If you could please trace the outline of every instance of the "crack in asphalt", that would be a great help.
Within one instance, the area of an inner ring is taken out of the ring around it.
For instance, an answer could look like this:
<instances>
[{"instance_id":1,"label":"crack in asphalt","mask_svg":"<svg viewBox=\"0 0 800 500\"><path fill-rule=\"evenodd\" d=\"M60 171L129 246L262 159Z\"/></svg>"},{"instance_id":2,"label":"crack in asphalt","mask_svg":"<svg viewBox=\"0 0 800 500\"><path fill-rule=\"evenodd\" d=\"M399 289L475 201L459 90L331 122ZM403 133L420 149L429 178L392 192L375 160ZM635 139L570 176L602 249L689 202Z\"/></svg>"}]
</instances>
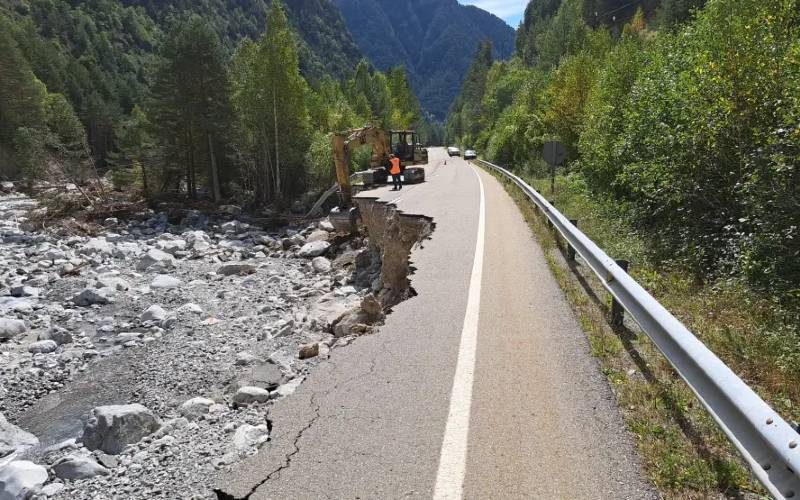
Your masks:
<instances>
[{"instance_id":1,"label":"crack in asphalt","mask_svg":"<svg viewBox=\"0 0 800 500\"><path fill-rule=\"evenodd\" d=\"M312 391L310 399L310 403L314 408L314 415L303 428L298 431L293 441L294 450L285 455L284 463L280 466L267 474L264 479L255 484L245 496L239 497L234 496L227 493L222 489L214 489L214 492L217 496L218 500L247 500L259 489L282 472L290 467L293 459L300 451L300 447L299 443L303 436L321 417L322 402L317 402L317 393ZM370 361L370 366L368 370L363 371L336 384L329 389L323 392L319 399L324 398L341 386L359 378L368 377L374 373L377 364L374 356ZM335 370L338 366L329 360Z\"/></svg>"}]
</instances>

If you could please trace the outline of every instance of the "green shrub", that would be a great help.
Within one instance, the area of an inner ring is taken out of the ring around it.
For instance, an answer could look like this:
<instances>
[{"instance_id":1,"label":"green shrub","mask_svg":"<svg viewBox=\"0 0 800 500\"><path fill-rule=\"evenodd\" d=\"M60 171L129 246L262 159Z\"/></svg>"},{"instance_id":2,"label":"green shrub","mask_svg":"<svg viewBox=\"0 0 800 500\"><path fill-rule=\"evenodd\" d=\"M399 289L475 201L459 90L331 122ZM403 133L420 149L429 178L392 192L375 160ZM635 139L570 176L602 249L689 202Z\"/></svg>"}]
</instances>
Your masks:
<instances>
[{"instance_id":1,"label":"green shrub","mask_svg":"<svg viewBox=\"0 0 800 500\"><path fill-rule=\"evenodd\" d=\"M779 291L790 291L800 283L800 243L797 218L800 195L798 188L798 105L800 101L799 8L797 0L710 1L694 22L673 35L662 35L647 51L634 84L622 110L609 113L621 116L623 127L617 139L587 132L582 152L590 175L614 173L611 189L634 208L631 213L638 225L651 231L664 255L678 258L704 276L723 271L742 271L753 283ZM601 113L621 97L611 92L605 103L601 97L594 104Z\"/></svg>"}]
</instances>

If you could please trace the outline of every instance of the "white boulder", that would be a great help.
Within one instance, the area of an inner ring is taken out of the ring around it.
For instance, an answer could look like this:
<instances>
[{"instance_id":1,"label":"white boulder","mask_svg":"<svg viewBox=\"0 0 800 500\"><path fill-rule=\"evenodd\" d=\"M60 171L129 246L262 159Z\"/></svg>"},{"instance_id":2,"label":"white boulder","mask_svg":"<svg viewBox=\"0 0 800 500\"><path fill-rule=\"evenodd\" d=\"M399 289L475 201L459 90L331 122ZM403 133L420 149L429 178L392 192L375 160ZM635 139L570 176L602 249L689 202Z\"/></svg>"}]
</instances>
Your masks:
<instances>
[{"instance_id":1,"label":"white boulder","mask_svg":"<svg viewBox=\"0 0 800 500\"><path fill-rule=\"evenodd\" d=\"M96 407L90 413L84 428L82 441L85 447L91 450L101 450L110 454L118 454L123 451L126 445L138 442L144 437L158 430L160 426L159 420L152 411L140 404L131 404L127 405L113 405Z\"/></svg>"},{"instance_id":2,"label":"white boulder","mask_svg":"<svg viewBox=\"0 0 800 500\"><path fill-rule=\"evenodd\" d=\"M14 461L0 469L0 500L26 500L33 497L40 492L43 485L48 479L48 474L46 468L29 461L20 460Z\"/></svg>"},{"instance_id":3,"label":"white boulder","mask_svg":"<svg viewBox=\"0 0 800 500\"><path fill-rule=\"evenodd\" d=\"M27 329L25 322L21 320L10 318L0 318L0 340L8 340L20 334L24 333Z\"/></svg>"},{"instance_id":4,"label":"white boulder","mask_svg":"<svg viewBox=\"0 0 800 500\"><path fill-rule=\"evenodd\" d=\"M327 252L331 245L326 241L313 241L303 245L298 252L298 256L306 258L311 258L320 256Z\"/></svg>"}]
</instances>

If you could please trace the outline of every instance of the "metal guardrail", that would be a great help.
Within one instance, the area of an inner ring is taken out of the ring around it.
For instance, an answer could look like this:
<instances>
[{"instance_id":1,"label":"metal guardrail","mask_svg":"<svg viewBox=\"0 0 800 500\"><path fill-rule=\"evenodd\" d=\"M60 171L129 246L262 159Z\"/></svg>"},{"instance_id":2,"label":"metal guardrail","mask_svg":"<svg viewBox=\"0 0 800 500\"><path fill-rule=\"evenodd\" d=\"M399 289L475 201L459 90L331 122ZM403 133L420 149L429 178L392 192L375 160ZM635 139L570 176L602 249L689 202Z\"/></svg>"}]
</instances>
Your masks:
<instances>
[{"instance_id":1,"label":"metal guardrail","mask_svg":"<svg viewBox=\"0 0 800 500\"><path fill-rule=\"evenodd\" d=\"M792 498L800 495L800 434L761 398L677 319L656 300L610 257L557 210L539 193L519 177L503 168L482 160L476 160L480 164L498 172L518 186L549 220L567 242L598 276L607 290L641 327L687 384L747 462L756 477L775 498Z\"/></svg>"}]
</instances>

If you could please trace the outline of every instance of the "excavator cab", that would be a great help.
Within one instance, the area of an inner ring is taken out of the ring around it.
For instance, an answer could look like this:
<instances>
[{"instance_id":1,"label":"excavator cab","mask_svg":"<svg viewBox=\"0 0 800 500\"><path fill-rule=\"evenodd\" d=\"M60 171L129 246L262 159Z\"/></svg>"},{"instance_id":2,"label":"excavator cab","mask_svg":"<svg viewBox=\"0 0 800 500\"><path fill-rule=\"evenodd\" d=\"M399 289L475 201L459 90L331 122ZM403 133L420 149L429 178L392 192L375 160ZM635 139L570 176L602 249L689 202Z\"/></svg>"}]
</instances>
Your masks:
<instances>
[{"instance_id":1,"label":"excavator cab","mask_svg":"<svg viewBox=\"0 0 800 500\"><path fill-rule=\"evenodd\" d=\"M426 149L419 143L417 133L411 130L394 130L390 132L390 149L404 164L413 165L427 163L428 157Z\"/></svg>"}]
</instances>

